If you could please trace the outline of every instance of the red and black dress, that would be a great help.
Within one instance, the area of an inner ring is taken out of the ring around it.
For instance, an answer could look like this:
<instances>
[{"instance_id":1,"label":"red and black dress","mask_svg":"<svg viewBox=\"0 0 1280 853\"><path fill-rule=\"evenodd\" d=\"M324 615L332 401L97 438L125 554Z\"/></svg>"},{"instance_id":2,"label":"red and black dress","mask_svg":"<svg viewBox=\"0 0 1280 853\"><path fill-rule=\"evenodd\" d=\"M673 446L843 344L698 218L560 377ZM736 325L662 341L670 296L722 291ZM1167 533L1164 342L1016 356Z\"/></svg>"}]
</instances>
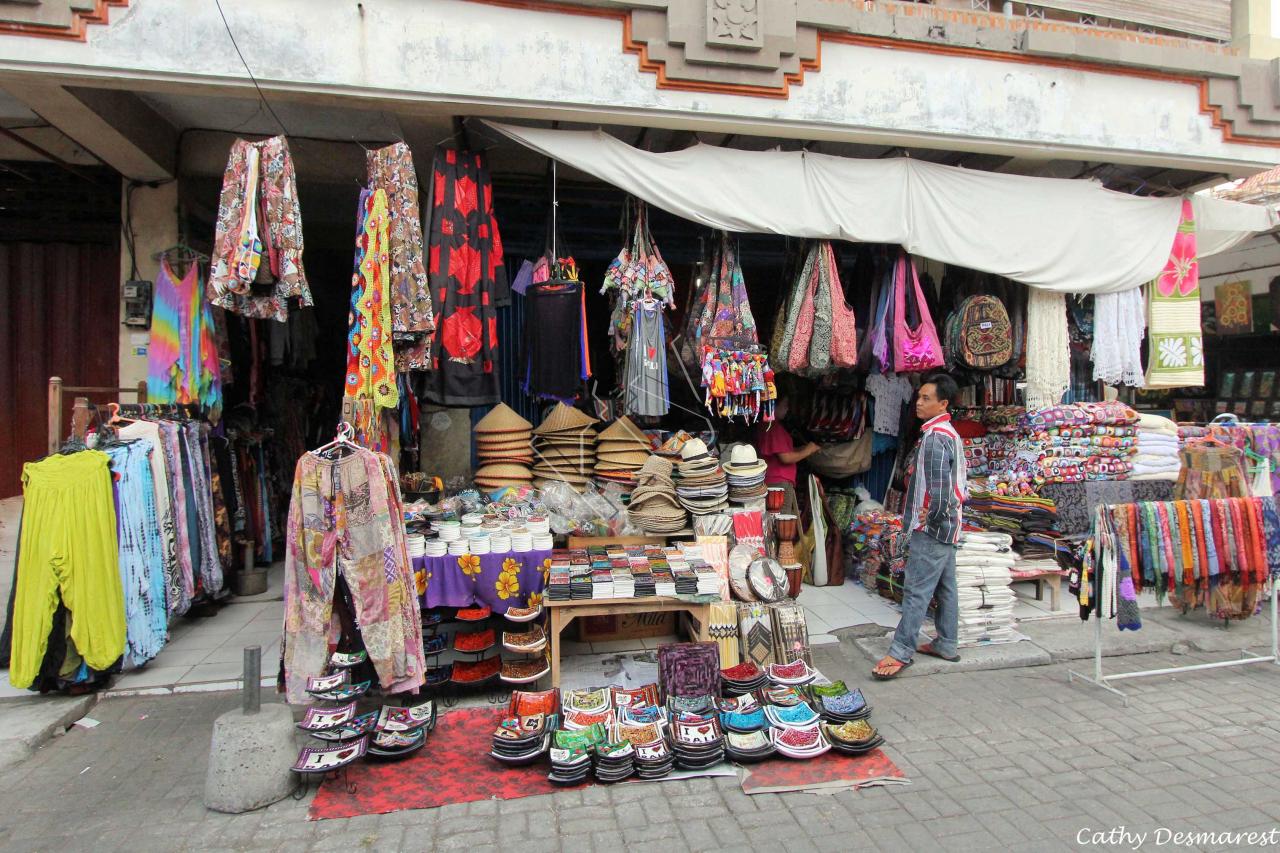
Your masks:
<instances>
[{"instance_id":1,"label":"red and black dress","mask_svg":"<svg viewBox=\"0 0 1280 853\"><path fill-rule=\"evenodd\" d=\"M496 404L500 400L498 371L497 306L510 303L510 294L498 225L492 211L492 183L483 153L449 150L437 153L433 167L432 207L428 224L429 245L428 274L433 299L437 308L437 328L431 350L431 372L427 375L426 396L434 402L450 406L466 407Z\"/></svg>"}]
</instances>

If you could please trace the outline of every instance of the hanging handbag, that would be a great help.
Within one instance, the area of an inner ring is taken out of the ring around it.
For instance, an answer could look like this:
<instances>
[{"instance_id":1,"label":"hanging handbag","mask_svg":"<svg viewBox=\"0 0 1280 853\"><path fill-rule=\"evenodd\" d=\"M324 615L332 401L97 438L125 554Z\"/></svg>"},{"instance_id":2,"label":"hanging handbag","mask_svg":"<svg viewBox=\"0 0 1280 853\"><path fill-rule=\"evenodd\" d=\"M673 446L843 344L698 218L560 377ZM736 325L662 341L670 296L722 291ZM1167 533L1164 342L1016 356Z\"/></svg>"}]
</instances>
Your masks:
<instances>
[{"instance_id":1,"label":"hanging handbag","mask_svg":"<svg viewBox=\"0 0 1280 853\"><path fill-rule=\"evenodd\" d=\"M814 293L817 276L816 264L807 262L805 268L804 289L800 297L796 323L791 335L791 345L786 368L793 373L802 373L810 366L809 357L810 345L814 332L815 297ZM816 252L810 252L810 259L814 259Z\"/></svg>"},{"instance_id":2,"label":"hanging handbag","mask_svg":"<svg viewBox=\"0 0 1280 853\"><path fill-rule=\"evenodd\" d=\"M824 269L828 277L828 284L832 309L830 354L832 362L836 368L852 368L856 366L858 358L857 324L854 310L845 300L843 287L840 281L833 245L827 241L824 245L827 262Z\"/></svg>"},{"instance_id":3,"label":"hanging handbag","mask_svg":"<svg viewBox=\"0 0 1280 853\"><path fill-rule=\"evenodd\" d=\"M831 366L832 325L832 297L830 289L829 277L826 272L825 242L815 246L816 261L814 274L812 331L809 349L809 369L814 372L826 372Z\"/></svg>"},{"instance_id":4,"label":"hanging handbag","mask_svg":"<svg viewBox=\"0 0 1280 853\"><path fill-rule=\"evenodd\" d=\"M894 337L893 355L894 359L894 372L901 373L926 371L943 365L941 347L936 330L929 314L921 287L913 265L906 253L902 252L895 270ZM908 285L906 279L909 271L911 280L910 285L919 322L913 330L910 326L907 313Z\"/></svg>"},{"instance_id":5,"label":"hanging handbag","mask_svg":"<svg viewBox=\"0 0 1280 853\"><path fill-rule=\"evenodd\" d=\"M811 277L814 256L811 250L806 250L805 258L787 303L787 312L782 330L781 345L774 351L773 360L779 370L789 370L790 358L795 346L796 331Z\"/></svg>"},{"instance_id":6,"label":"hanging handbag","mask_svg":"<svg viewBox=\"0 0 1280 853\"><path fill-rule=\"evenodd\" d=\"M234 253L236 273L235 277L239 287L234 291L242 294L247 293L257 277L263 249L258 230L257 203L259 176L259 153L257 147L249 146L246 153L246 162L244 212L241 225L239 242Z\"/></svg>"}]
</instances>

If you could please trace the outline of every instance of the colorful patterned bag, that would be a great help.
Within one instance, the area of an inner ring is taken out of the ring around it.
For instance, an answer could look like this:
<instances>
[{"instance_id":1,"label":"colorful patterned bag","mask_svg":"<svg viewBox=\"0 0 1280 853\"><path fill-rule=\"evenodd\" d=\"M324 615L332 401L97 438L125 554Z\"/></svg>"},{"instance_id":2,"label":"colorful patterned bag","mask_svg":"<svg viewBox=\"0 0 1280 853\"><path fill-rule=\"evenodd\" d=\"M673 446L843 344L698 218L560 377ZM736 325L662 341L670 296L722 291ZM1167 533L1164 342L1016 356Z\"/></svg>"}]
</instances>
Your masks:
<instances>
[{"instance_id":1,"label":"colorful patterned bag","mask_svg":"<svg viewBox=\"0 0 1280 853\"><path fill-rule=\"evenodd\" d=\"M955 356L960 363L974 369L994 369L1007 363L1013 355L1012 330L1008 314L999 299L988 295L976 295L966 298L957 311L959 315Z\"/></svg>"},{"instance_id":2,"label":"colorful patterned bag","mask_svg":"<svg viewBox=\"0 0 1280 853\"><path fill-rule=\"evenodd\" d=\"M923 372L943 365L942 350L934 324L929 315L917 274L906 252L901 252L895 269L893 322L894 332L893 349L894 373ZM913 329L910 324L908 314L908 285L906 279L909 270L914 302L914 313L918 314L918 321Z\"/></svg>"}]
</instances>

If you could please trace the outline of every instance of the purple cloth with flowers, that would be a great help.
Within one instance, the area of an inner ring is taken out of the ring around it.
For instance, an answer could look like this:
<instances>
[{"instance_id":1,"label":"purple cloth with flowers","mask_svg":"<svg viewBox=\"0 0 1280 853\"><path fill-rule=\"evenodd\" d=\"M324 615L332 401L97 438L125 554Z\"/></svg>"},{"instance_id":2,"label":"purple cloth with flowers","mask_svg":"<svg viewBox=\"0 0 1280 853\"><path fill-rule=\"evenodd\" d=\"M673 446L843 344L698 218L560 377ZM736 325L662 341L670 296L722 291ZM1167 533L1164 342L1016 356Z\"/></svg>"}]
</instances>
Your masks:
<instances>
[{"instance_id":1,"label":"purple cloth with flowers","mask_svg":"<svg viewBox=\"0 0 1280 853\"><path fill-rule=\"evenodd\" d=\"M496 614L504 614L508 608L529 606L530 595L536 595L535 602L540 601L549 570L551 550L515 553L414 558L413 563L419 591L425 589L419 596L423 608L487 605Z\"/></svg>"}]
</instances>

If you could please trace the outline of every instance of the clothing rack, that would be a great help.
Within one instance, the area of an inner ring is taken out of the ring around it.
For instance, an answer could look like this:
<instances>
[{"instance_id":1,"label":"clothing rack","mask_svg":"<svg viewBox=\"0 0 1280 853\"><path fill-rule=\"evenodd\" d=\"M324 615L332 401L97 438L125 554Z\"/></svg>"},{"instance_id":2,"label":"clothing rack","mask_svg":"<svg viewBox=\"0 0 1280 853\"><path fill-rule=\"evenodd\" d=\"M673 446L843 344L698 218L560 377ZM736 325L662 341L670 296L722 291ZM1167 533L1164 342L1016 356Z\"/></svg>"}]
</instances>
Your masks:
<instances>
[{"instance_id":1,"label":"clothing rack","mask_svg":"<svg viewBox=\"0 0 1280 853\"><path fill-rule=\"evenodd\" d=\"M1067 671L1069 683L1078 679L1111 692L1123 700L1124 706L1128 708L1128 697L1124 692L1111 686L1109 682L1128 679L1262 663L1280 664L1280 635L1277 624L1277 589L1280 579L1272 578L1270 600L1270 655L1258 655L1245 649L1240 650L1241 658L1230 660L1115 674L1104 675L1102 665L1102 619L1094 614L1094 666L1092 676L1071 670Z\"/></svg>"},{"instance_id":2,"label":"clothing rack","mask_svg":"<svg viewBox=\"0 0 1280 853\"><path fill-rule=\"evenodd\" d=\"M148 398L147 383L143 380L133 387L73 386L64 385L61 377L53 376L49 378L48 391L48 454L52 455L58 452L63 443L62 428L64 404L63 396L67 394L136 394L138 403L146 403ZM83 439L87 431L90 417L90 403L88 397L80 396L75 398L72 414L72 432L78 438Z\"/></svg>"},{"instance_id":3,"label":"clothing rack","mask_svg":"<svg viewBox=\"0 0 1280 853\"><path fill-rule=\"evenodd\" d=\"M1102 633L1104 618L1101 605L1093 615L1094 637L1093 673L1090 675L1072 670L1068 671L1068 683L1080 680L1106 690L1120 697L1127 708L1129 699L1123 691L1111 686L1110 682L1128 679L1230 667L1260 663L1270 663L1280 666L1280 627L1277 620L1279 610L1278 593L1280 586L1280 576L1268 571L1266 579L1271 585L1270 598L1270 655L1260 655L1240 648L1240 657L1236 659L1124 673L1104 674L1102 664ZM1105 585L1099 584L1096 594L1101 604L1101 596L1106 594ZM1158 578L1158 582L1163 583L1163 578Z\"/></svg>"}]
</instances>

